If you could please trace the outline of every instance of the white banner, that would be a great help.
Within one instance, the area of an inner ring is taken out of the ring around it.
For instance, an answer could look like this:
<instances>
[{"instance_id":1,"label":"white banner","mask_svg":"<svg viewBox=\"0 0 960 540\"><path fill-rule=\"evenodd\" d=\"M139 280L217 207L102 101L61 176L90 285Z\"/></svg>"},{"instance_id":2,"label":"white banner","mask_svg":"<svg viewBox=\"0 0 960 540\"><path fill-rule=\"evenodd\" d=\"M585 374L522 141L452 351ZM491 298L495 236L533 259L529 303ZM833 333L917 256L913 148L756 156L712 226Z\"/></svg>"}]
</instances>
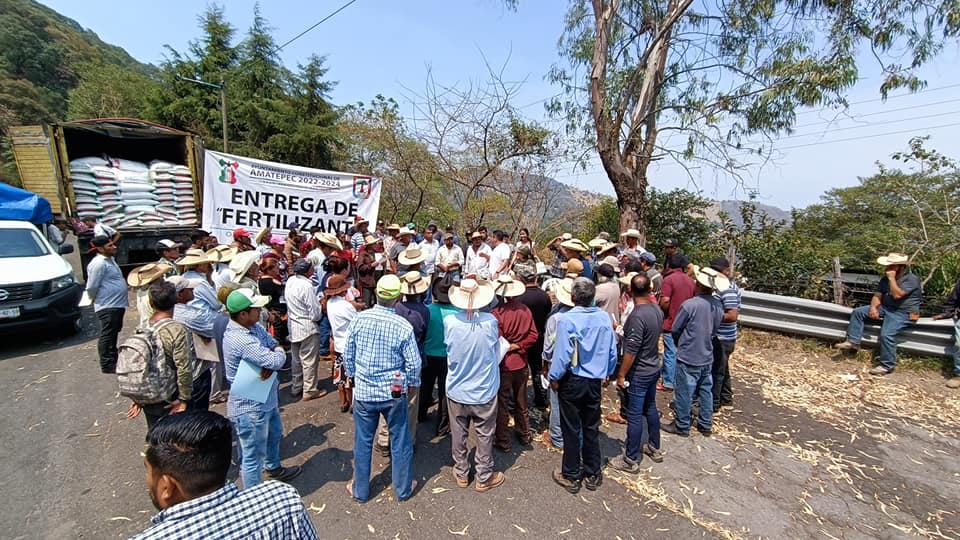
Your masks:
<instances>
[{"instance_id":1,"label":"white banner","mask_svg":"<svg viewBox=\"0 0 960 540\"><path fill-rule=\"evenodd\" d=\"M260 160L205 150L202 226L222 242L231 242L234 229L243 228L252 235L264 227L271 227L279 233L294 225L302 230L316 226L325 232L343 232L352 225L356 216L360 216L376 224L381 190L381 180L367 176L302 167Z\"/></svg>"}]
</instances>

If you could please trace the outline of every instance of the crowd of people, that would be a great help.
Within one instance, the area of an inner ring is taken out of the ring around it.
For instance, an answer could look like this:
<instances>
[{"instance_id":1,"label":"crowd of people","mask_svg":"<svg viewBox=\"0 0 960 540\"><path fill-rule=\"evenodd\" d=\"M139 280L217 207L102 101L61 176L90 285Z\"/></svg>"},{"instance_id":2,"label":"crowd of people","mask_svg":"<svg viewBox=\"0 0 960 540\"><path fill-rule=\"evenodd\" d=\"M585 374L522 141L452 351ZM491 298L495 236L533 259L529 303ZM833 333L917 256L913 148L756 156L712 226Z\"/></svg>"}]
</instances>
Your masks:
<instances>
[{"instance_id":1,"label":"crowd of people","mask_svg":"<svg viewBox=\"0 0 960 540\"><path fill-rule=\"evenodd\" d=\"M87 288L101 324L100 367L105 374L117 371L119 333L127 303L127 286L134 288L141 331L153 332L176 380L168 397L156 403L131 403L128 417L146 416L148 485L160 513L143 537L152 538L204 518L171 511L197 499L253 511L252 492L267 498L289 498L292 493L263 480L289 481L301 473L300 466L282 466L279 448L284 426L278 406L279 380L274 374L289 365L293 375L287 391L304 401L317 400L336 387L340 412L352 414L354 426L353 475L345 490L357 502L367 501L373 451L390 458L394 493L401 502L416 494L413 464L418 424L429 421L435 437L451 436L454 481L483 493L506 482L505 472L495 470L493 453L533 448L528 390L532 385L533 407L549 413L549 427L539 439L563 454L551 478L569 493L600 488L604 466L635 474L643 457L662 463L661 432L688 438L693 430L710 437L713 415L733 407L729 362L737 340L741 295L728 260L718 256L705 265L692 264L671 238L655 254L640 245L641 234L632 228L613 238L605 232L586 243L566 233L538 248L523 228L515 244L505 231L480 229L466 233L464 246L453 226L376 225L358 217L350 230L337 235L321 231L234 231L228 245L199 230L185 247L172 240L157 245L159 260L133 270L125 281L113 258L116 238L111 230L94 237ZM605 419L628 426L623 453L603 463L599 441L602 387L614 383L620 406ZM897 286L899 266L868 312L855 315L846 348L856 347L863 318L882 314L885 328L893 318L885 295L893 295L901 308L913 290L908 282ZM272 384L262 401L229 390L246 363ZM223 454L229 431L236 437L243 492L224 484L229 461ZM316 534L308 520L293 512L276 518L273 525L307 539ZM662 424L655 397L658 391L670 395L671 421ZM207 411L209 404L224 401L229 424ZM239 511L219 518L238 528L250 517ZM470 463L467 443L471 425L476 435L475 463ZM202 470L205 483L186 479ZM215 459L200 459L208 444ZM889 373L886 354L881 350L881 367Z\"/></svg>"}]
</instances>

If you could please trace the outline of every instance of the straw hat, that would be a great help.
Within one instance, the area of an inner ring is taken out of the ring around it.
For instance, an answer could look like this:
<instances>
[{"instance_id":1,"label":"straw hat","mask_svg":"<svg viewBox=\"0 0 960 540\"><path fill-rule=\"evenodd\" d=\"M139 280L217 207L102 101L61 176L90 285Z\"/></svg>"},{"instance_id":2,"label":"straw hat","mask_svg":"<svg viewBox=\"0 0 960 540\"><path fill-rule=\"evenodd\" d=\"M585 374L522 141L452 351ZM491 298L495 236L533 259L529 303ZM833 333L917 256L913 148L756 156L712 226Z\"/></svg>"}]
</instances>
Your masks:
<instances>
[{"instance_id":1,"label":"straw hat","mask_svg":"<svg viewBox=\"0 0 960 540\"><path fill-rule=\"evenodd\" d=\"M412 265L420 263L425 260L427 255L418 245L411 243L398 255L398 263L405 265Z\"/></svg>"},{"instance_id":2,"label":"straw hat","mask_svg":"<svg viewBox=\"0 0 960 540\"><path fill-rule=\"evenodd\" d=\"M470 239L472 240L476 238L483 238L483 234L478 231L476 231L471 234Z\"/></svg>"},{"instance_id":3,"label":"straw hat","mask_svg":"<svg viewBox=\"0 0 960 540\"><path fill-rule=\"evenodd\" d=\"M229 267L232 282L233 281L238 282L257 261L260 255L255 251L245 251L237 254L231 261Z\"/></svg>"},{"instance_id":4,"label":"straw hat","mask_svg":"<svg viewBox=\"0 0 960 540\"><path fill-rule=\"evenodd\" d=\"M524 284L511 278L509 275L501 274L497 279L490 284L494 287L495 296L514 297L524 294L526 288Z\"/></svg>"},{"instance_id":5,"label":"straw hat","mask_svg":"<svg viewBox=\"0 0 960 540\"><path fill-rule=\"evenodd\" d=\"M211 257L201 249L192 248L194 249L188 249L184 255L174 263L183 266L193 266L211 262Z\"/></svg>"},{"instance_id":6,"label":"straw hat","mask_svg":"<svg viewBox=\"0 0 960 540\"><path fill-rule=\"evenodd\" d=\"M211 262L226 263L230 262L239 252L237 248L227 245L219 245L213 248L212 248L205 253L207 257Z\"/></svg>"},{"instance_id":7,"label":"straw hat","mask_svg":"<svg viewBox=\"0 0 960 540\"><path fill-rule=\"evenodd\" d=\"M407 227L403 227L399 229L398 236L411 235L411 236L415 235L415 232Z\"/></svg>"},{"instance_id":8,"label":"straw hat","mask_svg":"<svg viewBox=\"0 0 960 540\"><path fill-rule=\"evenodd\" d=\"M726 276L710 267L702 267L695 265L693 267L693 276L698 283L713 290L720 292L724 291L730 288L730 281Z\"/></svg>"},{"instance_id":9,"label":"straw hat","mask_svg":"<svg viewBox=\"0 0 960 540\"><path fill-rule=\"evenodd\" d=\"M605 264L609 265L613 268L615 272L619 273L620 271L619 260L614 256L610 255L603 258L600 262L600 264Z\"/></svg>"},{"instance_id":10,"label":"straw hat","mask_svg":"<svg viewBox=\"0 0 960 540\"><path fill-rule=\"evenodd\" d=\"M616 243L606 242L597 248L597 252L596 253L598 257L612 250L614 250L618 247Z\"/></svg>"},{"instance_id":11,"label":"straw hat","mask_svg":"<svg viewBox=\"0 0 960 540\"><path fill-rule=\"evenodd\" d=\"M493 300L495 295L493 287L487 281L481 282L469 278L461 281L460 286L455 286L450 289L449 294L450 301L454 306L464 310L472 310L481 309L490 304Z\"/></svg>"},{"instance_id":12,"label":"straw hat","mask_svg":"<svg viewBox=\"0 0 960 540\"><path fill-rule=\"evenodd\" d=\"M401 289L403 294L411 295L422 294L429 290L431 278L430 277L421 275L420 272L414 271L405 273L400 279L401 283Z\"/></svg>"},{"instance_id":13,"label":"straw hat","mask_svg":"<svg viewBox=\"0 0 960 540\"><path fill-rule=\"evenodd\" d=\"M557 299L560 303L570 307L574 307L574 303L572 299L572 291L573 279L569 278L563 278L557 285L554 291Z\"/></svg>"},{"instance_id":14,"label":"straw hat","mask_svg":"<svg viewBox=\"0 0 960 540\"><path fill-rule=\"evenodd\" d=\"M132 287L144 287L163 277L168 272L172 269L168 264L154 263L150 263L133 269L128 275L127 280L128 285Z\"/></svg>"},{"instance_id":15,"label":"straw hat","mask_svg":"<svg viewBox=\"0 0 960 540\"><path fill-rule=\"evenodd\" d=\"M326 286L323 292L325 296L335 296L341 294L349 289L350 285L345 278L339 275L332 275L327 281Z\"/></svg>"},{"instance_id":16,"label":"straw hat","mask_svg":"<svg viewBox=\"0 0 960 540\"><path fill-rule=\"evenodd\" d=\"M571 259L561 264L561 267L566 270L567 275L573 274L577 277L583 274L584 268L583 263L578 259Z\"/></svg>"},{"instance_id":17,"label":"straw hat","mask_svg":"<svg viewBox=\"0 0 960 540\"><path fill-rule=\"evenodd\" d=\"M563 241L567 241L572 239L573 237L571 233L563 233L561 236L561 240Z\"/></svg>"},{"instance_id":18,"label":"straw hat","mask_svg":"<svg viewBox=\"0 0 960 540\"><path fill-rule=\"evenodd\" d=\"M637 238L637 239L641 238L640 232L636 229L631 228L620 234L621 237L630 238Z\"/></svg>"},{"instance_id":19,"label":"straw hat","mask_svg":"<svg viewBox=\"0 0 960 540\"><path fill-rule=\"evenodd\" d=\"M343 249L341 242L338 240L336 236L330 233L322 232L316 232L313 236L315 240L326 246L331 247L339 251Z\"/></svg>"},{"instance_id":20,"label":"straw hat","mask_svg":"<svg viewBox=\"0 0 960 540\"><path fill-rule=\"evenodd\" d=\"M264 240L270 237L272 233L272 227L265 227L259 231L256 235L254 239L255 244L259 244L264 243Z\"/></svg>"},{"instance_id":21,"label":"straw hat","mask_svg":"<svg viewBox=\"0 0 960 540\"><path fill-rule=\"evenodd\" d=\"M392 223L386 227L386 230L389 231L394 230L399 231L401 228L398 224L394 223Z\"/></svg>"},{"instance_id":22,"label":"straw hat","mask_svg":"<svg viewBox=\"0 0 960 540\"><path fill-rule=\"evenodd\" d=\"M585 244L579 239L574 238L569 240L563 241L560 245L562 248L582 253L590 251L590 247Z\"/></svg>"},{"instance_id":23,"label":"straw hat","mask_svg":"<svg viewBox=\"0 0 960 540\"><path fill-rule=\"evenodd\" d=\"M596 249L601 247L608 243L604 238L596 237L588 242L587 245L591 248Z\"/></svg>"},{"instance_id":24,"label":"straw hat","mask_svg":"<svg viewBox=\"0 0 960 540\"><path fill-rule=\"evenodd\" d=\"M909 264L909 256L905 254L901 253L896 253L892 252L887 255L879 257L877 261L878 264L884 266L894 265Z\"/></svg>"},{"instance_id":25,"label":"straw hat","mask_svg":"<svg viewBox=\"0 0 960 540\"><path fill-rule=\"evenodd\" d=\"M623 276L617 279L622 284L628 287L631 285L632 280L639 272L630 272Z\"/></svg>"},{"instance_id":26,"label":"straw hat","mask_svg":"<svg viewBox=\"0 0 960 540\"><path fill-rule=\"evenodd\" d=\"M379 238L373 235L372 235L367 234L364 238L364 242L367 246L375 244L380 240Z\"/></svg>"}]
</instances>

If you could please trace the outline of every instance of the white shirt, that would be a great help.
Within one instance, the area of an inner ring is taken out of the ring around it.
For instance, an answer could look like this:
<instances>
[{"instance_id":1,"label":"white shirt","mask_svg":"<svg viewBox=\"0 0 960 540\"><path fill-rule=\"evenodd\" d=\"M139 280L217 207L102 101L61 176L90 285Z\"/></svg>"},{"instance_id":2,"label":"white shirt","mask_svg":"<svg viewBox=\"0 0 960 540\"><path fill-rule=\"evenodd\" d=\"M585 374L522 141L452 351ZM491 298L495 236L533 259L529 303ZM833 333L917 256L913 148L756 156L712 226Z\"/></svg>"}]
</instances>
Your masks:
<instances>
[{"instance_id":1,"label":"white shirt","mask_svg":"<svg viewBox=\"0 0 960 540\"><path fill-rule=\"evenodd\" d=\"M309 279L301 275L294 275L287 280L284 295L287 306L289 337L290 341L294 343L300 342L319 332L317 323L322 317L322 311L312 283Z\"/></svg>"},{"instance_id":2,"label":"white shirt","mask_svg":"<svg viewBox=\"0 0 960 540\"><path fill-rule=\"evenodd\" d=\"M510 246L504 242L500 242L491 252L492 253L489 264L490 279L496 279L499 275L499 270L503 263L509 260L511 256Z\"/></svg>"},{"instance_id":3,"label":"white shirt","mask_svg":"<svg viewBox=\"0 0 960 540\"><path fill-rule=\"evenodd\" d=\"M454 244L449 248L442 244L437 251L435 262L436 266L441 264L448 265L455 264L460 266L461 270L464 265L464 254L462 249L458 245ZM437 271L438 276L443 277L446 273L442 271Z\"/></svg>"},{"instance_id":4,"label":"white shirt","mask_svg":"<svg viewBox=\"0 0 960 540\"><path fill-rule=\"evenodd\" d=\"M116 233L115 229L109 226L99 222L97 222L94 227L94 236L106 236L112 238Z\"/></svg>"},{"instance_id":5,"label":"white shirt","mask_svg":"<svg viewBox=\"0 0 960 540\"><path fill-rule=\"evenodd\" d=\"M334 351L342 354L345 349L348 332L348 327L350 323L356 316L357 312L353 305L342 296L338 295L327 299L327 303L326 308L331 327L331 331L334 342Z\"/></svg>"},{"instance_id":6,"label":"white shirt","mask_svg":"<svg viewBox=\"0 0 960 540\"><path fill-rule=\"evenodd\" d=\"M214 286L217 291L232 280L228 264L216 263L219 267L214 270L212 278Z\"/></svg>"},{"instance_id":7,"label":"white shirt","mask_svg":"<svg viewBox=\"0 0 960 540\"><path fill-rule=\"evenodd\" d=\"M421 250L426 254L426 258L421 266L421 273L427 275L433 275L435 268L435 257L439 249L440 245L438 241L435 239L431 242L424 240L419 245Z\"/></svg>"},{"instance_id":8,"label":"white shirt","mask_svg":"<svg viewBox=\"0 0 960 540\"><path fill-rule=\"evenodd\" d=\"M484 253L492 258L492 251L487 244L481 244L479 249L475 251L473 246L468 247L465 259L463 276L474 275L479 279L490 279L490 260L479 255Z\"/></svg>"}]
</instances>

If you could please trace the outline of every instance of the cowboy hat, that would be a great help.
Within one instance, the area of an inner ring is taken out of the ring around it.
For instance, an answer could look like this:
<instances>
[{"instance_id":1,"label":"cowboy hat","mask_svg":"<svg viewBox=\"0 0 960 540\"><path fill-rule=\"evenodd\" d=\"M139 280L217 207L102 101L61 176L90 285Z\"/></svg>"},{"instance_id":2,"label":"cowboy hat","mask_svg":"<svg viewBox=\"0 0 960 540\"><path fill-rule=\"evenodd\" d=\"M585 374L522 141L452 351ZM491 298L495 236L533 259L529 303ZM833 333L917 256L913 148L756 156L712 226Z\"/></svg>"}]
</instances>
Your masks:
<instances>
[{"instance_id":1,"label":"cowboy hat","mask_svg":"<svg viewBox=\"0 0 960 540\"><path fill-rule=\"evenodd\" d=\"M608 243L604 238L596 237L588 242L587 245L591 248L596 249L601 247Z\"/></svg>"},{"instance_id":2,"label":"cowboy hat","mask_svg":"<svg viewBox=\"0 0 960 540\"><path fill-rule=\"evenodd\" d=\"M150 263L133 269L128 275L127 280L128 285L132 287L144 287L163 277L168 272L172 269L168 264L154 263Z\"/></svg>"},{"instance_id":3,"label":"cowboy hat","mask_svg":"<svg viewBox=\"0 0 960 540\"><path fill-rule=\"evenodd\" d=\"M237 254L231 261L229 266L231 281L238 282L258 260L260 254L255 251L245 251Z\"/></svg>"},{"instance_id":4,"label":"cowboy hat","mask_svg":"<svg viewBox=\"0 0 960 540\"><path fill-rule=\"evenodd\" d=\"M520 282L515 280L508 275L502 274L494 281L490 283L494 288L495 295L505 297L514 297L524 294L526 287Z\"/></svg>"},{"instance_id":5,"label":"cowboy hat","mask_svg":"<svg viewBox=\"0 0 960 540\"><path fill-rule=\"evenodd\" d=\"M702 267L695 265L693 267L693 276L700 285L711 288L713 290L720 292L724 291L730 288L730 281L726 276L710 267Z\"/></svg>"},{"instance_id":6,"label":"cowboy hat","mask_svg":"<svg viewBox=\"0 0 960 540\"><path fill-rule=\"evenodd\" d=\"M426 292L430 286L430 277L421 275L420 272L414 271L405 273L400 279L401 283L401 289L403 294L411 295L422 294Z\"/></svg>"},{"instance_id":7,"label":"cowboy hat","mask_svg":"<svg viewBox=\"0 0 960 540\"><path fill-rule=\"evenodd\" d=\"M322 244L335 249L339 251L343 249L341 242L337 238L336 236L330 233L322 232L317 232L313 234L313 238Z\"/></svg>"},{"instance_id":8,"label":"cowboy hat","mask_svg":"<svg viewBox=\"0 0 960 540\"><path fill-rule=\"evenodd\" d=\"M601 255L617 248L617 244L609 242L605 242L605 243L598 247L596 252L597 256Z\"/></svg>"},{"instance_id":9,"label":"cowboy hat","mask_svg":"<svg viewBox=\"0 0 960 540\"><path fill-rule=\"evenodd\" d=\"M909 264L909 256L902 253L898 253L892 252L884 256L882 256L877 259L877 263L882 266L897 265L902 265Z\"/></svg>"},{"instance_id":10,"label":"cowboy hat","mask_svg":"<svg viewBox=\"0 0 960 540\"><path fill-rule=\"evenodd\" d=\"M622 284L628 287L631 285L632 280L639 272L630 272L623 276L617 279Z\"/></svg>"},{"instance_id":11,"label":"cowboy hat","mask_svg":"<svg viewBox=\"0 0 960 540\"><path fill-rule=\"evenodd\" d=\"M459 286L455 286L450 289L449 294L450 301L454 306L464 310L472 310L481 309L490 304L493 300L495 295L493 287L487 281L481 282L469 278L461 281Z\"/></svg>"},{"instance_id":12,"label":"cowboy hat","mask_svg":"<svg viewBox=\"0 0 960 540\"><path fill-rule=\"evenodd\" d=\"M607 256L603 258L600 262L600 264L605 264L609 265L613 268L615 272L619 273L620 271L619 261L616 257L612 256Z\"/></svg>"},{"instance_id":13,"label":"cowboy hat","mask_svg":"<svg viewBox=\"0 0 960 540\"><path fill-rule=\"evenodd\" d=\"M425 260L427 255L418 245L411 243L402 251L398 254L398 263L405 265L412 265L420 263Z\"/></svg>"},{"instance_id":14,"label":"cowboy hat","mask_svg":"<svg viewBox=\"0 0 960 540\"><path fill-rule=\"evenodd\" d=\"M175 261L175 264L182 266L192 266L212 262L210 256L202 250L194 248L192 249L188 249L184 255L179 259Z\"/></svg>"},{"instance_id":15,"label":"cowboy hat","mask_svg":"<svg viewBox=\"0 0 960 540\"><path fill-rule=\"evenodd\" d=\"M470 237L471 240L478 238L483 238L483 234L478 231L476 231L472 233Z\"/></svg>"},{"instance_id":16,"label":"cowboy hat","mask_svg":"<svg viewBox=\"0 0 960 540\"><path fill-rule=\"evenodd\" d=\"M641 238L641 233L636 229L631 228L620 234L621 237L630 238L637 238L637 239Z\"/></svg>"},{"instance_id":17,"label":"cowboy hat","mask_svg":"<svg viewBox=\"0 0 960 540\"><path fill-rule=\"evenodd\" d=\"M211 262L226 263L230 262L239 252L237 248L227 245L219 245L206 251L205 255Z\"/></svg>"},{"instance_id":18,"label":"cowboy hat","mask_svg":"<svg viewBox=\"0 0 960 540\"><path fill-rule=\"evenodd\" d=\"M381 240L377 237L369 234L364 237L364 241L365 245L371 245L375 244Z\"/></svg>"},{"instance_id":19,"label":"cowboy hat","mask_svg":"<svg viewBox=\"0 0 960 540\"><path fill-rule=\"evenodd\" d=\"M566 262L561 264L561 267L565 270L568 276L572 274L577 277L583 274L584 268L583 263L578 259L571 259Z\"/></svg>"},{"instance_id":20,"label":"cowboy hat","mask_svg":"<svg viewBox=\"0 0 960 540\"><path fill-rule=\"evenodd\" d=\"M560 245L560 247L573 251L584 253L590 251L590 248L579 239L574 238L569 240L563 241Z\"/></svg>"},{"instance_id":21,"label":"cowboy hat","mask_svg":"<svg viewBox=\"0 0 960 540\"><path fill-rule=\"evenodd\" d=\"M350 285L345 278L339 275L333 275L328 279L325 287L323 293L326 296L335 296L341 294L349 289Z\"/></svg>"},{"instance_id":22,"label":"cowboy hat","mask_svg":"<svg viewBox=\"0 0 960 540\"><path fill-rule=\"evenodd\" d=\"M358 226L362 224L369 224L369 220L366 219L360 216L356 216L355 219L354 226Z\"/></svg>"},{"instance_id":23,"label":"cowboy hat","mask_svg":"<svg viewBox=\"0 0 960 540\"><path fill-rule=\"evenodd\" d=\"M272 227L265 227L258 232L254 238L254 243L259 244L264 243L264 239L269 238L272 234Z\"/></svg>"},{"instance_id":24,"label":"cowboy hat","mask_svg":"<svg viewBox=\"0 0 960 540\"><path fill-rule=\"evenodd\" d=\"M572 291L573 279L568 278L564 278L557 284L554 292L559 303L563 304L570 307L574 307L574 303L572 299Z\"/></svg>"},{"instance_id":25,"label":"cowboy hat","mask_svg":"<svg viewBox=\"0 0 960 540\"><path fill-rule=\"evenodd\" d=\"M403 227L399 229L398 236L411 235L411 236L415 234L415 232L407 227Z\"/></svg>"},{"instance_id":26,"label":"cowboy hat","mask_svg":"<svg viewBox=\"0 0 960 540\"><path fill-rule=\"evenodd\" d=\"M394 223L390 223L386 228L387 231L394 230L395 230L399 231L401 228L398 224Z\"/></svg>"}]
</instances>

